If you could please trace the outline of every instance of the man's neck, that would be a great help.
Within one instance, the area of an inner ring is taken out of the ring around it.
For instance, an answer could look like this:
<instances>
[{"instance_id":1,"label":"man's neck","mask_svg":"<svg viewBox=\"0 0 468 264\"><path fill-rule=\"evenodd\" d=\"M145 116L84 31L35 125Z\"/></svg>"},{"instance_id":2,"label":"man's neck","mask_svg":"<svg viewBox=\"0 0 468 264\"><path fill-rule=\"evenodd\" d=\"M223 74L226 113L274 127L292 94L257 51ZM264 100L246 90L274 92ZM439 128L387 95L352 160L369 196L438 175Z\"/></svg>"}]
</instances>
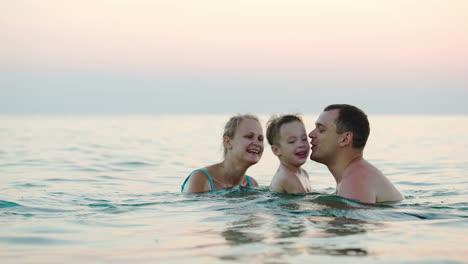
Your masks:
<instances>
[{"instance_id":1,"label":"man's neck","mask_svg":"<svg viewBox=\"0 0 468 264\"><path fill-rule=\"evenodd\" d=\"M348 168L355 162L362 159L363 155L362 151L352 151L354 152L344 153L336 157L336 159L328 165L327 166L329 170L332 174L336 181L337 185L340 184L343 179L344 171Z\"/></svg>"}]
</instances>

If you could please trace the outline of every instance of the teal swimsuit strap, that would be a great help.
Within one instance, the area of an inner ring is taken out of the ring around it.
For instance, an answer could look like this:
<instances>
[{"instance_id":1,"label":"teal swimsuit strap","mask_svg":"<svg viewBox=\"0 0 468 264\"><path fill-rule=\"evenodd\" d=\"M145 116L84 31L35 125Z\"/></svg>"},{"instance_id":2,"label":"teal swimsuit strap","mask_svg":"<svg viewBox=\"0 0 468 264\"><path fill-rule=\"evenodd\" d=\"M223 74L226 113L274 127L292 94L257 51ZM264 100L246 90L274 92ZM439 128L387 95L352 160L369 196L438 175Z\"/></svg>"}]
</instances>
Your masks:
<instances>
[{"instance_id":1,"label":"teal swimsuit strap","mask_svg":"<svg viewBox=\"0 0 468 264\"><path fill-rule=\"evenodd\" d=\"M247 182L249 187L253 185L252 184L250 176L245 175Z\"/></svg>"},{"instance_id":2,"label":"teal swimsuit strap","mask_svg":"<svg viewBox=\"0 0 468 264\"><path fill-rule=\"evenodd\" d=\"M210 184L211 190L215 190L211 175L205 170L203 169L199 169L192 171L187 178L186 178L181 187L181 192L183 192L185 185L188 180L193 173L197 171L201 171L204 172L208 179Z\"/></svg>"}]
</instances>

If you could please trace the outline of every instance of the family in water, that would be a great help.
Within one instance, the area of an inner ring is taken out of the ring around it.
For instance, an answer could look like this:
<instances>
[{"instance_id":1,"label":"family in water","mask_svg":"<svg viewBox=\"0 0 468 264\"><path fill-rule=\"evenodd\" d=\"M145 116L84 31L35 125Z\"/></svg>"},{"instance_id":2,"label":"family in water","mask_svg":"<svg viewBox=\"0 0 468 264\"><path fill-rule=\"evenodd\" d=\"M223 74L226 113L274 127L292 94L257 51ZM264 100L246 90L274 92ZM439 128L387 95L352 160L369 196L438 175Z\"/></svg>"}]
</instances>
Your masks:
<instances>
[{"instance_id":1,"label":"family in water","mask_svg":"<svg viewBox=\"0 0 468 264\"><path fill-rule=\"evenodd\" d=\"M311 186L308 174L301 166L309 159L321 163L328 167L336 182L336 195L366 203L391 202L403 200L402 195L382 172L364 159L363 153L370 131L367 115L357 107L345 104L334 104L326 107L315 122L315 128L307 134L304 123L298 115L285 115L272 117L267 126L266 137L273 153L279 159L279 168L273 177L269 187L271 191L281 193L305 193L310 192ZM223 161L194 171L185 179L181 188L182 192L197 193L225 189L240 185L241 186L258 187L256 180L246 174L248 168L259 162L264 150L264 136L262 127L257 117L252 115L238 115L230 118L225 126L223 135L224 157Z\"/></svg>"}]
</instances>

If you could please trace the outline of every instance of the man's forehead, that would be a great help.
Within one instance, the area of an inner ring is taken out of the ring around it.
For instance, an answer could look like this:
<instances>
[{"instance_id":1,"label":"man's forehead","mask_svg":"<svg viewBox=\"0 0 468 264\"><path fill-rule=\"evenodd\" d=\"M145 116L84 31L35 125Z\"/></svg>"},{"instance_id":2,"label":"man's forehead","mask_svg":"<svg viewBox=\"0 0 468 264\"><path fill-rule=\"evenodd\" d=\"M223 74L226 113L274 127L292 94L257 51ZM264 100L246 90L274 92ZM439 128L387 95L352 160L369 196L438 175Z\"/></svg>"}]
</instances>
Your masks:
<instances>
[{"instance_id":1,"label":"man's forehead","mask_svg":"<svg viewBox=\"0 0 468 264\"><path fill-rule=\"evenodd\" d=\"M318 125L328 126L336 124L334 122L338 115L338 111L337 109L333 109L328 111L323 111L318 118L318 119L316 122L317 126Z\"/></svg>"}]
</instances>

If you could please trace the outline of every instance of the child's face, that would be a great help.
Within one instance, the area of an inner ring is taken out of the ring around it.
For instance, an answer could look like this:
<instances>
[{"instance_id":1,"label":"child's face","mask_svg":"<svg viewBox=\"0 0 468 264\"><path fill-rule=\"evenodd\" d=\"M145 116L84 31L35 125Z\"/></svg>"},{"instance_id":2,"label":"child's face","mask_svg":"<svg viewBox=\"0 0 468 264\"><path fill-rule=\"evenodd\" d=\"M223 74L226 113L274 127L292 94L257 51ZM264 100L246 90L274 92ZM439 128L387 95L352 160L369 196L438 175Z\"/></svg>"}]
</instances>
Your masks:
<instances>
[{"instance_id":1,"label":"child's face","mask_svg":"<svg viewBox=\"0 0 468 264\"><path fill-rule=\"evenodd\" d=\"M279 159L292 165L296 166L300 166L306 162L308 158L310 147L307 136L305 128L303 122L295 121L282 125L280 129L280 135L279 139L278 154Z\"/></svg>"}]
</instances>

